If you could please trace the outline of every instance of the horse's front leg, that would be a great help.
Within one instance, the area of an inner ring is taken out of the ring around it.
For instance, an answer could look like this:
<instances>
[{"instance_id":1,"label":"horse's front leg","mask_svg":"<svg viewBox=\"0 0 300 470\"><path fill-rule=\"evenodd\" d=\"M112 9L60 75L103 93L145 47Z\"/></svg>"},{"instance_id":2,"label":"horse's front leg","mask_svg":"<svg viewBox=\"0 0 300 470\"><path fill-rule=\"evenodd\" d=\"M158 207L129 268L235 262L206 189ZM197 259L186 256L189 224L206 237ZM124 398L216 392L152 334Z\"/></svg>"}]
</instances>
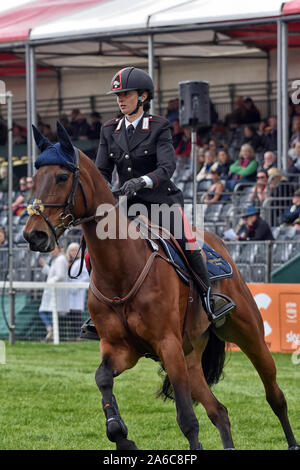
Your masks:
<instances>
[{"instance_id":1,"label":"horse's front leg","mask_svg":"<svg viewBox=\"0 0 300 470\"><path fill-rule=\"evenodd\" d=\"M121 417L115 397L113 394L113 386L114 376L119 375L122 371L117 369L112 356L105 354L99 367L96 372L95 377L96 383L102 395L102 405L106 420L106 433L109 440L116 443L116 450L126 450L137 449L137 448L134 442L127 439L127 435L128 433L126 425Z\"/></svg>"},{"instance_id":2,"label":"horse's front leg","mask_svg":"<svg viewBox=\"0 0 300 470\"><path fill-rule=\"evenodd\" d=\"M202 449L202 445L198 442L199 425L197 418L194 412L193 407L187 367L181 343L177 338L171 337L164 340L160 346L160 355L172 385L174 393L177 412L177 421L181 430L188 441L190 449L193 450Z\"/></svg>"}]
</instances>

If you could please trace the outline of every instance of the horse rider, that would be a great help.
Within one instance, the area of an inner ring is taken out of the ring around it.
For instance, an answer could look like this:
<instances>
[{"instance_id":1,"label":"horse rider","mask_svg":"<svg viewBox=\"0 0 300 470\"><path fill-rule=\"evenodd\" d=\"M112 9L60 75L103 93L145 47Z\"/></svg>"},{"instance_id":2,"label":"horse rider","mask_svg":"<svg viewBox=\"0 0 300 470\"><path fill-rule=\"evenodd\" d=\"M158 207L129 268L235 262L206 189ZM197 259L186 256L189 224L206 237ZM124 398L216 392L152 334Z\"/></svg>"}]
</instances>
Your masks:
<instances>
[{"instance_id":1,"label":"horse rider","mask_svg":"<svg viewBox=\"0 0 300 470\"><path fill-rule=\"evenodd\" d=\"M205 262L196 240L183 212L184 201L182 193L171 180L176 167L175 156L169 120L161 116L149 114L150 104L154 94L154 86L151 77L141 69L133 67L126 67L117 72L112 79L110 90L107 94L115 94L119 108L123 116L109 121L102 125L99 147L96 160L96 165L109 184L111 184L113 171L116 165L120 186L120 193L128 196L127 203L129 208L134 204L141 204L147 208L149 219L153 221L153 205L165 204L176 208L182 225L181 236L177 240L184 252L191 267L198 277L197 282L203 305L210 321L215 323L234 310L235 305L229 298L225 299L212 292L212 288ZM174 236L175 223L174 216L168 228Z\"/></svg>"}]
</instances>

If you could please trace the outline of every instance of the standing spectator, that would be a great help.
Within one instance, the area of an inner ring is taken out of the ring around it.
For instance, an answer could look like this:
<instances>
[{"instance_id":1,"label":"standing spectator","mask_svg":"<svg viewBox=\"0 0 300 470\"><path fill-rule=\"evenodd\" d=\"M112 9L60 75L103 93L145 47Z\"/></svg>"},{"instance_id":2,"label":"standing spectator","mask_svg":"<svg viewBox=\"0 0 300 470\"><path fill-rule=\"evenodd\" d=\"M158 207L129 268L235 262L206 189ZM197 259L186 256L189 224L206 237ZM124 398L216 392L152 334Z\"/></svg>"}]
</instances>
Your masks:
<instances>
[{"instance_id":1,"label":"standing spectator","mask_svg":"<svg viewBox=\"0 0 300 470\"><path fill-rule=\"evenodd\" d=\"M253 98L246 97L248 98L245 98L243 103L245 111L244 112L243 118L243 122L247 124L252 123L256 123L260 122L261 118L260 113L258 109L255 105L252 99Z\"/></svg>"},{"instance_id":2,"label":"standing spectator","mask_svg":"<svg viewBox=\"0 0 300 470\"><path fill-rule=\"evenodd\" d=\"M69 135L71 136L72 132L70 122L68 117L67 114L62 114L59 116L59 120L60 122L66 130Z\"/></svg>"},{"instance_id":3,"label":"standing spectator","mask_svg":"<svg viewBox=\"0 0 300 470\"><path fill-rule=\"evenodd\" d=\"M82 113L79 113L73 122L72 127L72 139L75 140L88 140L89 137L90 127L85 117Z\"/></svg>"},{"instance_id":4,"label":"standing spectator","mask_svg":"<svg viewBox=\"0 0 300 470\"><path fill-rule=\"evenodd\" d=\"M262 146L265 151L269 150L272 151L276 151L277 149L277 120L276 116L271 116L268 120L268 125L265 129L265 134L262 138Z\"/></svg>"},{"instance_id":5,"label":"standing spectator","mask_svg":"<svg viewBox=\"0 0 300 470\"><path fill-rule=\"evenodd\" d=\"M82 322L82 315L84 311L85 305L85 301L87 289L83 288L72 288L68 290L69 307L70 333L72 339L80 340L80 330ZM80 261L79 244L77 243L72 243L67 247L66 255L69 266L71 276L75 276L79 273L80 265L81 259ZM81 274L75 279L70 277L68 280L73 283L80 282L89 282L89 275L85 263L83 265Z\"/></svg>"},{"instance_id":6,"label":"standing spectator","mask_svg":"<svg viewBox=\"0 0 300 470\"><path fill-rule=\"evenodd\" d=\"M0 191L3 192L7 192L8 190L8 171L7 166L4 166L0 167Z\"/></svg>"},{"instance_id":7,"label":"standing spectator","mask_svg":"<svg viewBox=\"0 0 300 470\"><path fill-rule=\"evenodd\" d=\"M179 119L174 119L172 123L172 138L174 149L176 149L178 145L181 141L184 135L184 130L180 125Z\"/></svg>"},{"instance_id":8,"label":"standing spectator","mask_svg":"<svg viewBox=\"0 0 300 470\"><path fill-rule=\"evenodd\" d=\"M300 217L300 189L299 189L294 192L294 194L292 200L292 205L283 213L281 223L283 224L290 225L294 223L294 221Z\"/></svg>"},{"instance_id":9,"label":"standing spectator","mask_svg":"<svg viewBox=\"0 0 300 470\"><path fill-rule=\"evenodd\" d=\"M300 141L300 116L296 115L297 116L294 116L292 123L292 133L289 144L290 148L294 148L296 144L296 143Z\"/></svg>"},{"instance_id":10,"label":"standing spectator","mask_svg":"<svg viewBox=\"0 0 300 470\"><path fill-rule=\"evenodd\" d=\"M42 133L49 141L53 143L56 142L57 139L56 136L51 129L51 126L48 124L43 124L42 127Z\"/></svg>"},{"instance_id":11,"label":"standing spectator","mask_svg":"<svg viewBox=\"0 0 300 470\"><path fill-rule=\"evenodd\" d=\"M258 165L257 161L255 159L255 154L253 148L248 144L243 144L240 151L240 158L231 165L229 171L229 176L230 178L227 182L227 188L232 191L236 184L244 182L251 182L255 181L256 173Z\"/></svg>"},{"instance_id":12,"label":"standing spectator","mask_svg":"<svg viewBox=\"0 0 300 470\"><path fill-rule=\"evenodd\" d=\"M40 258L40 264L42 267L42 273L47 275L47 283L63 282L67 282L68 264L66 257L61 251L60 247L57 244L51 252L51 261L49 265L46 262L44 258ZM45 339L46 342L53 340L52 312L53 310L53 298L52 289L48 288L45 288L42 296L42 300L39 309L39 313L47 332ZM65 314L69 311L68 295L63 289L56 289L56 306L58 313Z\"/></svg>"},{"instance_id":13,"label":"standing spectator","mask_svg":"<svg viewBox=\"0 0 300 470\"><path fill-rule=\"evenodd\" d=\"M23 128L19 125L15 123L13 125L13 133L12 131L13 137L13 145L26 144L27 142L27 137Z\"/></svg>"},{"instance_id":14,"label":"standing spectator","mask_svg":"<svg viewBox=\"0 0 300 470\"><path fill-rule=\"evenodd\" d=\"M175 154L177 161L177 166L179 161L179 167L182 168L182 167L190 164L191 158L191 149L192 151L191 142L191 129L187 128L184 128L184 134L181 140L177 146L175 150ZM197 146L201 146L201 141L197 136L196 144Z\"/></svg>"},{"instance_id":15,"label":"standing spectator","mask_svg":"<svg viewBox=\"0 0 300 470\"><path fill-rule=\"evenodd\" d=\"M90 114L90 121L91 123L90 128L88 134L88 138L92 140L96 140L99 141L100 137L101 126L102 126L101 122L101 118L100 113L95 111Z\"/></svg>"},{"instance_id":16,"label":"standing spectator","mask_svg":"<svg viewBox=\"0 0 300 470\"><path fill-rule=\"evenodd\" d=\"M179 102L178 98L174 98L176 99L171 99L168 103L168 105L166 114L165 118L166 117L172 124L174 120L179 118Z\"/></svg>"}]
</instances>

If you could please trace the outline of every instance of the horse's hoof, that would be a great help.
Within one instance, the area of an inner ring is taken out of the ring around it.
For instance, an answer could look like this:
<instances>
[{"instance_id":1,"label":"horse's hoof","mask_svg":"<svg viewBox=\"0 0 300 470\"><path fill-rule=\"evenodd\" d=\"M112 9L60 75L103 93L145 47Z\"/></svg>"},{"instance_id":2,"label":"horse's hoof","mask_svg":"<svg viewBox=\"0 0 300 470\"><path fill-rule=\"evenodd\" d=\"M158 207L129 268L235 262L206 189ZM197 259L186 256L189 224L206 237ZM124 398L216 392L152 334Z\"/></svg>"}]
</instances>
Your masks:
<instances>
[{"instance_id":1,"label":"horse's hoof","mask_svg":"<svg viewBox=\"0 0 300 470\"><path fill-rule=\"evenodd\" d=\"M300 450L300 446L297 442L296 445L290 446L289 445L288 450Z\"/></svg>"}]
</instances>

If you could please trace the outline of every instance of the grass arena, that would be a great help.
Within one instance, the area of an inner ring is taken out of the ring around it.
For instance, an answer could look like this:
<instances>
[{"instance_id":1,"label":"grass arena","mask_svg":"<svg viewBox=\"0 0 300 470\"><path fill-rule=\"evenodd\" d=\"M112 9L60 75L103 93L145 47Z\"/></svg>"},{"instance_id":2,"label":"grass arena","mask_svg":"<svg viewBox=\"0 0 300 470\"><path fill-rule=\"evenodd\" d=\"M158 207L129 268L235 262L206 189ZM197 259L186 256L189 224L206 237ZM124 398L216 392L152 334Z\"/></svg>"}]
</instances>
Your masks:
<instances>
[{"instance_id":1,"label":"grass arena","mask_svg":"<svg viewBox=\"0 0 300 470\"><path fill-rule=\"evenodd\" d=\"M101 401L94 379L94 373L99 361L99 343L92 341L78 343L63 343L58 345L23 342L18 342L13 346L6 345L6 365L0 365L0 397L1 403L0 426L0 449L5 450L95 450L114 449L114 444L108 441L105 432L105 418L101 408ZM212 388L214 394L228 409L233 437L238 450L285 450L287 446L279 423L265 400L263 386L256 372L243 353L235 351L227 351L223 377L217 385ZM155 397L161 382L158 372L158 364L149 359L141 359L136 367L123 374L115 380L114 392L118 398L120 411L128 426L129 437L134 438L138 447L150 450L187 450L187 443L176 422L175 404L169 400L165 402ZM299 393L300 365L293 363L291 354L273 353L278 372L278 383L283 389L287 398L290 420L296 436L300 435L299 410ZM201 441L205 450L221 450L222 446L218 431L211 423L202 406L198 405L195 409L200 426Z\"/></svg>"}]
</instances>

